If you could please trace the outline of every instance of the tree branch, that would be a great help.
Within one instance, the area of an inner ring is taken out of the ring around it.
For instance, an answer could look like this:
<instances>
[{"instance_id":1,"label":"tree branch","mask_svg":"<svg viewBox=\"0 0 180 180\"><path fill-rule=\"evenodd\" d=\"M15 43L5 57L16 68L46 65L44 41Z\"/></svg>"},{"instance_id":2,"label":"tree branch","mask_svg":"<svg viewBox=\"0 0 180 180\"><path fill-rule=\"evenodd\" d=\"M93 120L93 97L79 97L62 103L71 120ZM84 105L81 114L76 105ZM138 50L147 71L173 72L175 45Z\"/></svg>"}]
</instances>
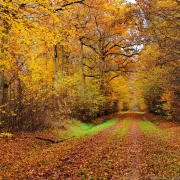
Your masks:
<instances>
[{"instance_id":1,"label":"tree branch","mask_svg":"<svg viewBox=\"0 0 180 180\"><path fill-rule=\"evenodd\" d=\"M75 4L84 4L84 1L86 0L79 0L77 1L71 2L63 5L60 7L55 9L55 11L62 11L64 7L65 7Z\"/></svg>"}]
</instances>

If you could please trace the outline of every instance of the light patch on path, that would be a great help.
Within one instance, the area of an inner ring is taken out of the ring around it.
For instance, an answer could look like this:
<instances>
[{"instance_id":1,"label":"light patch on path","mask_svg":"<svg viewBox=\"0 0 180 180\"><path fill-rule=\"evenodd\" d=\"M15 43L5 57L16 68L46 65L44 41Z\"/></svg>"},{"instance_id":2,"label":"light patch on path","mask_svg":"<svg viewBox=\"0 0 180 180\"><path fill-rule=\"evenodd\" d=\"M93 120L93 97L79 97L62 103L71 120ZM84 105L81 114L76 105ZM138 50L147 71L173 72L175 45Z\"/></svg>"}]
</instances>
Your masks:
<instances>
[{"instance_id":1,"label":"light patch on path","mask_svg":"<svg viewBox=\"0 0 180 180\"><path fill-rule=\"evenodd\" d=\"M143 164L143 150L141 145L143 140L143 134L140 130L137 120L133 120L128 132L124 140L124 144L123 144L125 148L126 152L126 153L129 157L129 164L130 172L129 170L128 176L135 180L136 179L140 179L141 173L142 170L144 165Z\"/></svg>"},{"instance_id":2,"label":"light patch on path","mask_svg":"<svg viewBox=\"0 0 180 180\"><path fill-rule=\"evenodd\" d=\"M117 162L119 162L119 165L117 166L118 170L114 171L111 179L117 180L137 180L141 179L142 176L145 176L144 171L147 167L147 165L145 161L144 162L145 156L149 155L144 153L146 152L143 149L145 141L144 140L144 134L142 133L138 124L138 120L134 119L135 120L132 120L131 124L127 132L127 133L123 139L121 151L120 149L119 153L120 151L119 157Z\"/></svg>"}]
</instances>

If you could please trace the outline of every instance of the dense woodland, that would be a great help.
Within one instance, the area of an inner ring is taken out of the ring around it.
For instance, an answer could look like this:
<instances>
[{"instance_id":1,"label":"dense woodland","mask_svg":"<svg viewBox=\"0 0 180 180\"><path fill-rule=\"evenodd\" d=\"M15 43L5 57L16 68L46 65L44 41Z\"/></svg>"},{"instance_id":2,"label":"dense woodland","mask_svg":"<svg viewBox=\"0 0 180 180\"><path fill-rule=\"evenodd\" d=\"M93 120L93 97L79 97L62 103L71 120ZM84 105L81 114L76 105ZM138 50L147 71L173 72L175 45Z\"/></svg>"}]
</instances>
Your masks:
<instances>
[{"instance_id":1,"label":"dense woodland","mask_svg":"<svg viewBox=\"0 0 180 180\"><path fill-rule=\"evenodd\" d=\"M179 65L180 45L179 39L180 35L179 26L180 4L179 0L137 0L136 3L129 3L122 0L18 0L0 0L0 35L1 41L0 45L1 49L0 58L0 131L36 130L40 128L48 126L55 121L65 121L68 119L76 119L88 122L98 117L114 113L118 111L136 109L147 111L161 115L165 117L170 121L180 121L180 69Z\"/></svg>"}]
</instances>

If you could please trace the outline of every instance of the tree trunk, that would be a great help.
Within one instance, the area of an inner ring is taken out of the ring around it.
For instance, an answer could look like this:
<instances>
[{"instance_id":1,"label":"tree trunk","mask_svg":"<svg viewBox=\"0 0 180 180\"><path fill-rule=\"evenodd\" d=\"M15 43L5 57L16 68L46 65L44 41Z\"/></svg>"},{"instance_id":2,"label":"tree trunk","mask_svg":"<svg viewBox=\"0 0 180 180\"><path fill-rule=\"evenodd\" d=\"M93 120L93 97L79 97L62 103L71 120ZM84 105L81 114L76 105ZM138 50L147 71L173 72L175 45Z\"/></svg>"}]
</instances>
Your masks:
<instances>
[{"instance_id":1,"label":"tree trunk","mask_svg":"<svg viewBox=\"0 0 180 180\"><path fill-rule=\"evenodd\" d=\"M20 129L21 128L22 122L20 121L23 121L22 116L22 87L20 78L18 77L17 81L18 85L17 83L18 97L18 110L20 118L19 116L18 121L16 125L17 127L15 128Z\"/></svg>"},{"instance_id":2,"label":"tree trunk","mask_svg":"<svg viewBox=\"0 0 180 180\"><path fill-rule=\"evenodd\" d=\"M1 73L0 75L0 105L4 104L3 103L3 77ZM0 121L2 118L2 113L0 111Z\"/></svg>"},{"instance_id":3,"label":"tree trunk","mask_svg":"<svg viewBox=\"0 0 180 180\"><path fill-rule=\"evenodd\" d=\"M61 70L62 74L62 78L64 78L64 74L65 76L64 71L65 73L64 68L65 62L64 49L63 44L61 48L63 49L61 49L62 57L62 65Z\"/></svg>"},{"instance_id":4,"label":"tree trunk","mask_svg":"<svg viewBox=\"0 0 180 180\"><path fill-rule=\"evenodd\" d=\"M54 58L55 72L55 85L58 81L58 77L59 67L58 54L58 45L57 43L54 47Z\"/></svg>"},{"instance_id":5,"label":"tree trunk","mask_svg":"<svg viewBox=\"0 0 180 180\"><path fill-rule=\"evenodd\" d=\"M80 59L80 64L82 79L82 96L86 95L85 94L85 78L84 65L83 58L84 60L83 49L83 45L81 42L81 46Z\"/></svg>"}]
</instances>

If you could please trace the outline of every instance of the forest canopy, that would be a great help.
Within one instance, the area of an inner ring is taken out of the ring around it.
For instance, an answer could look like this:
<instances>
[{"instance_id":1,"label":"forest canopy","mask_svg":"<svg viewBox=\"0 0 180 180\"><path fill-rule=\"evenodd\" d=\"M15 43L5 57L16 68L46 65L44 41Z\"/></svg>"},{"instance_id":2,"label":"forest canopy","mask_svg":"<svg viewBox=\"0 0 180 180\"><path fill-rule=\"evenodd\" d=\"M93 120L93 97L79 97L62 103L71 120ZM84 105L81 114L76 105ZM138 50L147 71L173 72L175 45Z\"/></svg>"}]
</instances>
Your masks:
<instances>
[{"instance_id":1,"label":"forest canopy","mask_svg":"<svg viewBox=\"0 0 180 180\"><path fill-rule=\"evenodd\" d=\"M179 67L179 15L180 9L178 0L151 0L145 1L137 0L136 3L120 0L100 0L96 1L90 0L27 0L23 1L19 0L1 0L0 3L0 35L1 41L0 45L1 49L0 58L0 126L8 131L31 130L35 130L54 121L64 121L68 119L77 119L88 122L97 117L110 114L124 110L130 110L135 107L141 110L146 110L150 112L163 115L169 119L179 121L179 110L180 106L179 95L180 84Z\"/></svg>"}]
</instances>

